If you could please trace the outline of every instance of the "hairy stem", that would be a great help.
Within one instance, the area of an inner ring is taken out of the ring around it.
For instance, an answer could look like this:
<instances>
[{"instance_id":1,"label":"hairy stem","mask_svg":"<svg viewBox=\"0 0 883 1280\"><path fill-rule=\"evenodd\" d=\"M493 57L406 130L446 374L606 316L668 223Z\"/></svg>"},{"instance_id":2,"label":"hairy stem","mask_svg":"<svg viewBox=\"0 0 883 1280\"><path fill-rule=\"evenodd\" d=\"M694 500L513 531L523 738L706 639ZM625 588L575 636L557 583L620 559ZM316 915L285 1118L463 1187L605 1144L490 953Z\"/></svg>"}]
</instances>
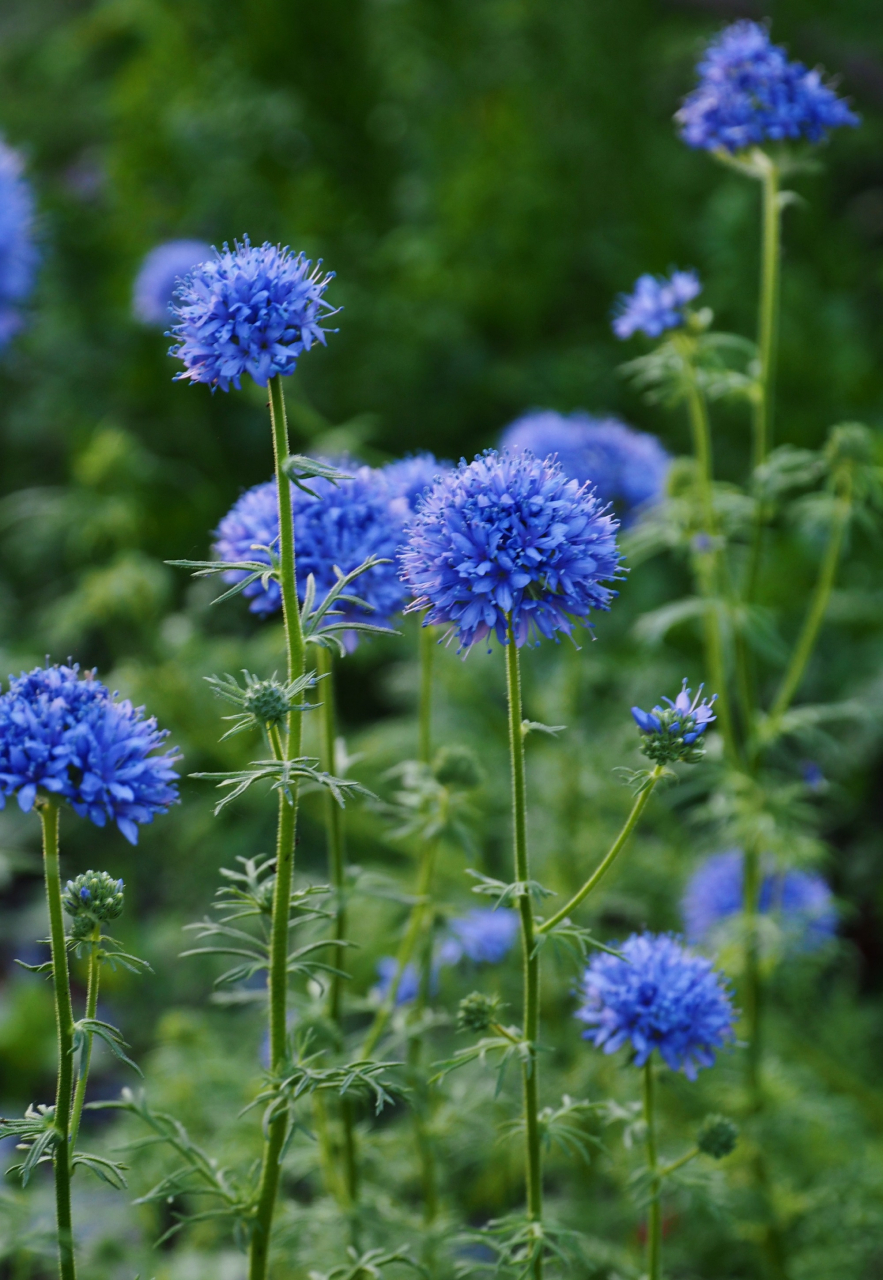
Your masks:
<instances>
[{"instance_id":1,"label":"hairy stem","mask_svg":"<svg viewBox=\"0 0 883 1280\"><path fill-rule=\"evenodd\" d=\"M58 1053L57 1084L54 1123L60 1137L53 1156L59 1272L61 1280L76 1280L71 1207L71 1115L73 1088L73 1017L66 943L63 918L59 863L59 808L52 800L41 800L39 810L42 825L45 885L49 918Z\"/></svg>"},{"instance_id":2,"label":"hairy stem","mask_svg":"<svg viewBox=\"0 0 883 1280\"><path fill-rule=\"evenodd\" d=\"M418 720L418 758L422 763L429 764L432 756L432 701L433 667L435 644L435 629L429 625L425 625L420 628L419 643L420 673L420 686Z\"/></svg>"},{"instance_id":3,"label":"hairy stem","mask_svg":"<svg viewBox=\"0 0 883 1280\"><path fill-rule=\"evenodd\" d=\"M539 1027L539 968L532 900L528 890L519 898L522 938L524 984L523 1034L530 1051L523 1065L523 1087L526 1147L527 1213L529 1221L542 1224L542 1176L538 1097L538 1066L536 1050ZM510 616L508 620L506 651L514 846L515 879L525 884L530 879L526 823L526 794L521 683L519 656ZM542 1244L534 1259L531 1270L534 1280L540 1280L543 1268Z\"/></svg>"},{"instance_id":4,"label":"hairy stem","mask_svg":"<svg viewBox=\"0 0 883 1280\"><path fill-rule=\"evenodd\" d=\"M72 1154L76 1147L90 1068L93 1037L91 1033L87 1033L80 1060L73 1106L70 1143ZM96 1016L102 958L100 954L100 925L95 923L89 940L90 948L88 965L87 996L85 1018L93 1021Z\"/></svg>"},{"instance_id":5,"label":"hairy stem","mask_svg":"<svg viewBox=\"0 0 883 1280\"><path fill-rule=\"evenodd\" d=\"M655 1121L655 1081L652 1063L648 1058L643 1070L643 1087L644 1117L646 1132L646 1154L648 1170L651 1177L651 1198L650 1202L647 1241L647 1264L648 1280L662 1280L662 1222L661 1218L660 1181L658 1166Z\"/></svg>"}]
</instances>

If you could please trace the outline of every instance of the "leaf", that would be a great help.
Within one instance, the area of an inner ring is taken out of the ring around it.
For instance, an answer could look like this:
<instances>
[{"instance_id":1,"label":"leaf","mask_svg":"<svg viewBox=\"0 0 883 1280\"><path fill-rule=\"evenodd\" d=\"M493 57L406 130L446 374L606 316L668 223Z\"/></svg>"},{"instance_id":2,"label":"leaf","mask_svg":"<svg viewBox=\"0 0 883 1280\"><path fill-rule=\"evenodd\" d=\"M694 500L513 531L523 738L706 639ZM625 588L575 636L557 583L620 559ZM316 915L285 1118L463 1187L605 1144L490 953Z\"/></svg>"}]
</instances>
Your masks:
<instances>
[{"instance_id":1,"label":"leaf","mask_svg":"<svg viewBox=\"0 0 883 1280\"><path fill-rule=\"evenodd\" d=\"M523 740L532 732L539 732L554 737L567 729L566 725L549 726L540 722L524 719L521 724L521 731Z\"/></svg>"},{"instance_id":2,"label":"leaf","mask_svg":"<svg viewBox=\"0 0 883 1280\"><path fill-rule=\"evenodd\" d=\"M128 1167L100 1156L82 1152L76 1152L71 1159L72 1168L81 1165L87 1168L101 1180L118 1190L126 1189L128 1185L124 1172Z\"/></svg>"},{"instance_id":3,"label":"leaf","mask_svg":"<svg viewBox=\"0 0 883 1280\"><path fill-rule=\"evenodd\" d=\"M321 478L335 485L341 480L350 478L348 473L341 471L332 465L304 455L297 454L288 456L282 463L281 470L296 487L310 496L316 497L316 493L301 481L313 478Z\"/></svg>"},{"instance_id":4,"label":"leaf","mask_svg":"<svg viewBox=\"0 0 883 1280\"><path fill-rule=\"evenodd\" d=\"M508 884L493 878L488 877L473 869L467 869L466 874L479 881L479 884L473 886L472 892L479 894L498 898L493 908L509 905L528 895L537 903L541 902L544 898L557 895L556 891L550 890L533 880L512 882Z\"/></svg>"},{"instance_id":5,"label":"leaf","mask_svg":"<svg viewBox=\"0 0 883 1280\"><path fill-rule=\"evenodd\" d=\"M119 1030L108 1023L97 1019L83 1019L73 1024L73 1053L81 1052L89 1037L96 1036L100 1038L117 1058L131 1067L138 1075L144 1077L138 1065L128 1057L124 1050L129 1047L123 1038Z\"/></svg>"},{"instance_id":6,"label":"leaf","mask_svg":"<svg viewBox=\"0 0 883 1280\"><path fill-rule=\"evenodd\" d=\"M341 807L345 807L345 796L359 794L371 797L372 793L359 783L351 779L339 778L320 770L317 758L299 757L291 760L260 760L251 762L250 767L230 774L218 773L193 773L190 777L215 781L219 789L230 788L229 793L214 807L216 815L258 781L268 780L274 790L283 790L291 803L291 789L301 778L329 790Z\"/></svg>"}]
</instances>

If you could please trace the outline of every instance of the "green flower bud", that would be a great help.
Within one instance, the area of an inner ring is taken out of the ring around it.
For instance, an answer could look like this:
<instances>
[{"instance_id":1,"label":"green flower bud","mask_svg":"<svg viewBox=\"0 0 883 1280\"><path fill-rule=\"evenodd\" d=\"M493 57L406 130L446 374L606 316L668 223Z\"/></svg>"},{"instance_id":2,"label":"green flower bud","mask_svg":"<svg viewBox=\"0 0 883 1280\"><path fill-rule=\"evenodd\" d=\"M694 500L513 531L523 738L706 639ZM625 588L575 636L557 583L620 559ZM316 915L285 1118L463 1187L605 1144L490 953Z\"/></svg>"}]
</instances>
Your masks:
<instances>
[{"instance_id":1,"label":"green flower bud","mask_svg":"<svg viewBox=\"0 0 883 1280\"><path fill-rule=\"evenodd\" d=\"M285 688L274 677L266 680L258 681L248 686L243 693L242 700L243 710L262 725L271 726L282 723L290 710L291 702Z\"/></svg>"},{"instance_id":2,"label":"green flower bud","mask_svg":"<svg viewBox=\"0 0 883 1280\"><path fill-rule=\"evenodd\" d=\"M62 898L64 910L73 918L71 933L73 937L82 938L88 935L96 925L116 918L121 914L124 903L124 885L122 879L115 879L106 872L89 870L66 883Z\"/></svg>"},{"instance_id":3,"label":"green flower bud","mask_svg":"<svg viewBox=\"0 0 883 1280\"><path fill-rule=\"evenodd\" d=\"M458 1029L479 1033L485 1031L496 1021L499 1004L498 996L490 996L477 992L473 992L459 1002L457 1018Z\"/></svg>"},{"instance_id":4,"label":"green flower bud","mask_svg":"<svg viewBox=\"0 0 883 1280\"><path fill-rule=\"evenodd\" d=\"M708 1114L702 1122L697 1137L697 1145L702 1152L717 1160L724 1158L734 1150L738 1139L738 1127L726 1117L718 1114Z\"/></svg>"},{"instance_id":5,"label":"green flower bud","mask_svg":"<svg viewBox=\"0 0 883 1280\"><path fill-rule=\"evenodd\" d=\"M437 754L433 763L432 772L437 782L446 787L459 790L471 790L479 786L483 780L483 772L471 749L463 746L451 745L442 748Z\"/></svg>"}]
</instances>

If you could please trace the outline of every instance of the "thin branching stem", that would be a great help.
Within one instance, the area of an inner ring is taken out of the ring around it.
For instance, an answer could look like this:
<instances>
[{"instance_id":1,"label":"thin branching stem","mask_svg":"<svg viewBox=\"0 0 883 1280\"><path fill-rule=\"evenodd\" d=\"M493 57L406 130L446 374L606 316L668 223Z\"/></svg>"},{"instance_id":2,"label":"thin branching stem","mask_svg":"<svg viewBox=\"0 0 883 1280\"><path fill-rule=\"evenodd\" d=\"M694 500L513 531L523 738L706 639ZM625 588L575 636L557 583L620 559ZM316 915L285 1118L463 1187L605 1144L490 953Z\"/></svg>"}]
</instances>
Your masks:
<instances>
[{"instance_id":1,"label":"thin branching stem","mask_svg":"<svg viewBox=\"0 0 883 1280\"><path fill-rule=\"evenodd\" d=\"M74 1098L71 1126L71 1152L75 1151L90 1069L93 1034L87 1031L81 1054ZM90 1021L96 1018L101 966L102 960L100 952L100 926L97 922L93 927L89 940L89 948L86 1009L85 1018Z\"/></svg>"},{"instance_id":2,"label":"thin branching stem","mask_svg":"<svg viewBox=\"0 0 883 1280\"><path fill-rule=\"evenodd\" d=\"M656 1133L655 1102L655 1081L652 1060L648 1059L643 1069L643 1093L646 1157L651 1183L651 1194L647 1238L647 1264L648 1280L662 1280L662 1230L660 1186L661 1181L658 1163Z\"/></svg>"}]
</instances>

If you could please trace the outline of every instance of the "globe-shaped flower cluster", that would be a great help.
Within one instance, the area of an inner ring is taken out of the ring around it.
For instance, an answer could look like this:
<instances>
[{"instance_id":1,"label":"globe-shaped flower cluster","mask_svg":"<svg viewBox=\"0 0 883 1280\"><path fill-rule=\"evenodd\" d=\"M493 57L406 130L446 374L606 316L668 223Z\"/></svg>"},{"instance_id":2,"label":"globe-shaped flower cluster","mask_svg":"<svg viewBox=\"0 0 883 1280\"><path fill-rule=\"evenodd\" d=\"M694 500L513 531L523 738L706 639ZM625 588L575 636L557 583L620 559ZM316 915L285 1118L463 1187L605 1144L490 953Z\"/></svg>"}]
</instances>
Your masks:
<instances>
[{"instance_id":1,"label":"globe-shaped flower cluster","mask_svg":"<svg viewBox=\"0 0 883 1280\"><path fill-rule=\"evenodd\" d=\"M448 935L443 941L439 950L439 963L444 964L455 964L465 957L475 963L497 964L503 960L512 948L519 930L519 917L514 911L505 909L478 908L470 911L464 916L452 919L448 926Z\"/></svg>"},{"instance_id":2,"label":"globe-shaped flower cluster","mask_svg":"<svg viewBox=\"0 0 883 1280\"><path fill-rule=\"evenodd\" d=\"M717 695L708 700L702 698L703 686L699 688L694 698L684 678L681 690L674 701L665 697L666 707L655 706L650 713L632 706L632 715L641 732L641 751L659 765L673 762L696 763L704 754L703 736L708 727L716 718L711 709Z\"/></svg>"},{"instance_id":3,"label":"globe-shaped flower cluster","mask_svg":"<svg viewBox=\"0 0 883 1280\"><path fill-rule=\"evenodd\" d=\"M147 325L166 325L170 319L170 309L176 287L198 265L208 261L212 256L211 246L204 242L188 239L179 239L156 246L145 256L135 281L132 306L135 318Z\"/></svg>"},{"instance_id":4,"label":"globe-shaped flower cluster","mask_svg":"<svg viewBox=\"0 0 883 1280\"><path fill-rule=\"evenodd\" d=\"M739 21L726 28L710 43L698 65L699 82L676 115L682 139L691 147L709 150L723 149L731 153L770 141L806 139L816 144L833 128L859 125L859 118L823 79L820 71L807 69L801 62L790 60L785 49L772 43L766 27L751 21Z\"/></svg>"},{"instance_id":5,"label":"globe-shaped flower cluster","mask_svg":"<svg viewBox=\"0 0 883 1280\"><path fill-rule=\"evenodd\" d=\"M639 331L652 338L658 337L668 330L682 327L686 320L686 306L701 293L702 286L697 274L690 270L674 270L669 278L643 274L638 278L631 294L620 294L614 305L613 330L618 339L626 340Z\"/></svg>"},{"instance_id":6,"label":"globe-shaped flower cluster","mask_svg":"<svg viewBox=\"0 0 883 1280\"><path fill-rule=\"evenodd\" d=\"M796 870L777 870L767 865L763 870L758 900L758 910L762 915L774 917L782 930L786 947L790 951L812 952L822 947L836 935L837 915L831 890L823 878L815 873ZM742 849L732 849L710 856L697 868L687 885L682 904L686 936L694 944L709 943L720 937L721 930L742 912L744 888L744 855Z\"/></svg>"},{"instance_id":7,"label":"globe-shaped flower cluster","mask_svg":"<svg viewBox=\"0 0 883 1280\"><path fill-rule=\"evenodd\" d=\"M601 501L612 503L625 522L641 509L661 500L671 459L656 437L636 430L614 418L599 419L583 412L575 412L568 416L549 410L538 410L522 416L507 427L501 437L501 446L512 451L528 450L538 458L554 454L568 478L590 483Z\"/></svg>"},{"instance_id":8,"label":"globe-shaped flower cluster","mask_svg":"<svg viewBox=\"0 0 883 1280\"><path fill-rule=\"evenodd\" d=\"M32 808L40 792L69 803L76 813L102 828L110 820L133 845L138 841L138 828L177 801L173 751L158 752L168 735L127 700L121 700L89 672L81 675L78 666L55 666L36 669L11 680L9 690L0 697L0 808L12 794L26 813Z\"/></svg>"},{"instance_id":9,"label":"globe-shaped flower cluster","mask_svg":"<svg viewBox=\"0 0 883 1280\"><path fill-rule=\"evenodd\" d=\"M265 387L272 376L292 374L299 356L316 342L324 344L326 331L321 322L335 310L322 296L332 278L304 257L268 243L252 247L247 238L193 269L176 291L172 309L177 321L170 331L177 341L169 353L183 361L186 368L175 377L218 387L226 393L232 385L239 388L242 375L248 373L257 384Z\"/></svg>"},{"instance_id":10,"label":"globe-shaped flower cluster","mask_svg":"<svg viewBox=\"0 0 883 1280\"><path fill-rule=\"evenodd\" d=\"M588 486L569 479L555 459L540 460L528 452L488 451L440 477L426 494L407 530L407 541L400 555L402 572L415 598L409 609L427 609L426 623L449 623L464 649L492 634L505 644L510 620L516 645L522 646L531 635L552 637L558 630L570 635L575 621L586 622L592 609L607 609L615 592L608 584L619 575L619 557L615 536L618 523Z\"/></svg>"},{"instance_id":11,"label":"globe-shaped flower cluster","mask_svg":"<svg viewBox=\"0 0 883 1280\"><path fill-rule=\"evenodd\" d=\"M6 344L22 325L21 306L31 292L34 282L38 260L38 255L34 240L34 204L30 189L23 176L23 164L20 156L0 139L0 349Z\"/></svg>"},{"instance_id":12,"label":"globe-shaped flower cluster","mask_svg":"<svg viewBox=\"0 0 883 1280\"><path fill-rule=\"evenodd\" d=\"M695 1080L698 1068L714 1065L716 1051L734 1040L735 1011L725 977L704 957L693 953L671 934L634 934L619 947L623 957L598 952L585 971L583 990L585 1002L576 1015L589 1028L582 1034L610 1055L628 1043L634 1052L634 1065L643 1067L656 1049L667 1066Z\"/></svg>"}]
</instances>

